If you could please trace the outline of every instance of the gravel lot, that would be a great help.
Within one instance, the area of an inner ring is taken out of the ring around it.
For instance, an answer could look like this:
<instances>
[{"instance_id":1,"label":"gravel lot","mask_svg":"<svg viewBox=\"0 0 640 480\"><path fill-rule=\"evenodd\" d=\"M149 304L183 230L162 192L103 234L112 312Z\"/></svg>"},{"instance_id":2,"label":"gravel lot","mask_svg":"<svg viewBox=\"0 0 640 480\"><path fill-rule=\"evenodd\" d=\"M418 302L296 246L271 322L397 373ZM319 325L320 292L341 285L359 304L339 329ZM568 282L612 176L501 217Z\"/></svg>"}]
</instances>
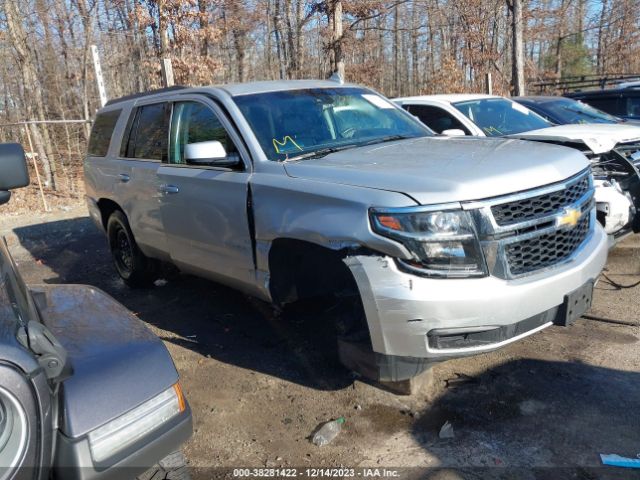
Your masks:
<instances>
[{"instance_id":1,"label":"gravel lot","mask_svg":"<svg viewBox=\"0 0 640 480\"><path fill-rule=\"evenodd\" d=\"M430 468L401 470L404 477L440 479L496 478L555 479L640 478L637 470L600 467L600 452L635 457L640 451L640 328L582 319L569 328L553 327L497 352L437 365L434 389L409 397L397 396L356 379L334 362L332 341L320 322L323 305L309 303L292 308L276 318L268 306L218 284L187 276L168 279L166 285L146 290L130 291L118 279L102 234L94 227L81 207L65 212L43 215L0 217L0 228L28 283L84 283L100 287L134 312L164 340L174 359L194 413L195 434L184 450L199 479L223 475L216 467L413 467ZM638 299L640 288L617 289L604 279L598 283L592 314L629 322L640 322ZM616 282L627 284L640 280L640 240L631 238L611 252L607 274ZM333 444L319 449L307 439L320 422L345 415L345 429ZM446 420L454 426L455 438L441 441L437 433ZM454 387L449 379L462 378Z\"/></svg>"}]
</instances>

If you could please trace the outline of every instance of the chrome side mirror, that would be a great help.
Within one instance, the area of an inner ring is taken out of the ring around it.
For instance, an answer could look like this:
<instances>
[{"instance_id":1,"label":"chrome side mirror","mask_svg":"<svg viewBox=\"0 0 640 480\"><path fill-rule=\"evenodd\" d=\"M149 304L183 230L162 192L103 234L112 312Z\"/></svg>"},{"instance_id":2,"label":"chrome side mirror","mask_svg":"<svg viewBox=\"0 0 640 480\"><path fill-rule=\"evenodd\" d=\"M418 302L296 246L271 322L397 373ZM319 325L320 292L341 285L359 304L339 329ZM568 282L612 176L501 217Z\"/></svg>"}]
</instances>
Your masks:
<instances>
[{"instance_id":1,"label":"chrome side mirror","mask_svg":"<svg viewBox=\"0 0 640 480\"><path fill-rule=\"evenodd\" d=\"M239 164L239 157L235 156L228 156L226 150L220 141L204 141L202 142L190 143L185 146L184 155L186 163L190 165L203 166L232 166Z\"/></svg>"}]
</instances>

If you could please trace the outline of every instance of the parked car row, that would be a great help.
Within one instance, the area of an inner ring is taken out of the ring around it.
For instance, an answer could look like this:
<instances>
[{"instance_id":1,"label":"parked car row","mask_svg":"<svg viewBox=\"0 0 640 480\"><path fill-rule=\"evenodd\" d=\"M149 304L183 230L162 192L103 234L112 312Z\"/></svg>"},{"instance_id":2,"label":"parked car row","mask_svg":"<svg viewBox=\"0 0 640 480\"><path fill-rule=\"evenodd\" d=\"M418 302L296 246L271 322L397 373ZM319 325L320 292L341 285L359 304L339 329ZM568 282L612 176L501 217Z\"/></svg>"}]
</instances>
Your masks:
<instances>
[{"instance_id":1,"label":"parked car row","mask_svg":"<svg viewBox=\"0 0 640 480\"><path fill-rule=\"evenodd\" d=\"M640 126L611 121L605 122L607 116L575 101L561 98L535 102L536 108L551 112L546 116L563 114L558 112L569 111L573 119L597 118L598 122L563 124L555 124L524 106L533 103L529 98L512 100L496 95L437 95L401 98L395 101L439 134L516 138L567 146L578 150L589 158L594 178L597 216L608 234L617 240L627 234L640 230L640 176L637 171L640 164Z\"/></svg>"},{"instance_id":2,"label":"parked car row","mask_svg":"<svg viewBox=\"0 0 640 480\"><path fill-rule=\"evenodd\" d=\"M566 96L575 100L579 100L598 109L629 121L636 121L640 120L640 82L628 82L619 85L615 88L600 90L595 90L581 91L573 93L567 93Z\"/></svg>"},{"instance_id":3,"label":"parked car row","mask_svg":"<svg viewBox=\"0 0 640 480\"><path fill-rule=\"evenodd\" d=\"M458 138L435 135L421 120L370 89L329 81L279 81L214 87L176 88L113 100L98 112L84 166L89 213L108 238L118 272L126 283L134 287L151 284L165 261L186 272L222 282L280 306L311 296L324 296L336 303L329 320L334 320L342 363L374 380L397 382L410 379L439 361L494 350L553 325L568 325L590 308L593 286L607 259L608 237L596 220L598 195L587 153L604 156L618 143L640 140L635 128L624 133L617 124L605 133L581 135L569 129L547 133L543 142L527 142L512 138ZM436 131L459 129L467 133L496 136L550 127L546 121L524 107L499 98L467 97L465 108L483 130L462 113ZM629 210L632 206L624 193L619 193Z\"/></svg>"}]
</instances>

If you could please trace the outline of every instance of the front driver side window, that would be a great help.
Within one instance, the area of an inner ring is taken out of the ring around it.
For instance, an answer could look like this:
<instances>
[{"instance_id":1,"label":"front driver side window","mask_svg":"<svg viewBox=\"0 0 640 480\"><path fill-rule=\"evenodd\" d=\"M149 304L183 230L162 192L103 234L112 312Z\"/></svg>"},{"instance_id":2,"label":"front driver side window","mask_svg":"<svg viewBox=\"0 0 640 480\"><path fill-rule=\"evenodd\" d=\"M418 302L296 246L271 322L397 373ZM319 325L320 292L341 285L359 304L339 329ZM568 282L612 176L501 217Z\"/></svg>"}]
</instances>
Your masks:
<instances>
[{"instance_id":1,"label":"front driver side window","mask_svg":"<svg viewBox=\"0 0 640 480\"><path fill-rule=\"evenodd\" d=\"M171 128L171 145L169 159L169 164L189 164L184 154L186 145L191 144L210 141L217 141L221 143L227 154L227 158L238 157L238 151L223 125L213 111L205 105L197 102L178 102L174 103Z\"/></svg>"}]
</instances>

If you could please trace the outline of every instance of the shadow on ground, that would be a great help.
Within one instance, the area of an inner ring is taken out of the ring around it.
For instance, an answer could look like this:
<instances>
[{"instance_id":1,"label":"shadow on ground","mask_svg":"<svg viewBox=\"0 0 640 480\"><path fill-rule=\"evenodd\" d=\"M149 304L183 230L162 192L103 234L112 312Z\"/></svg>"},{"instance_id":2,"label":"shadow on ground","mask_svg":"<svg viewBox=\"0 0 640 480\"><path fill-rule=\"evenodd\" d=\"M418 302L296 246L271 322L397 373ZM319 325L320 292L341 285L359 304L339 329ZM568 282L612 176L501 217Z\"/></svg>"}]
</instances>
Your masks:
<instances>
[{"instance_id":1,"label":"shadow on ground","mask_svg":"<svg viewBox=\"0 0 640 480\"><path fill-rule=\"evenodd\" d=\"M432 470L402 470L403 477L435 480L502 479L551 480L640 479L638 470L600 467L599 453L614 453L634 458L640 449L640 373L604 368L580 363L521 359L490 367L478 376L446 389L413 419L398 409L363 408L363 418L390 442L396 435L409 431L409 449L397 451L389 442L389 462L402 463L388 467L422 466L429 457L442 467ZM218 284L187 276L169 279L167 285L146 290L130 290L117 278L104 237L86 217L14 229L19 242L37 261L23 261L21 267L28 282L41 282L44 270L46 283L87 283L105 290L145 321L168 332L165 339L226 363L321 390L341 390L352 383L352 377L335 362L332 330L323 321L323 303L301 305L276 318L266 306ZM441 440L437 432L447 420L453 424L455 439Z\"/></svg>"},{"instance_id":2,"label":"shadow on ground","mask_svg":"<svg viewBox=\"0 0 640 480\"><path fill-rule=\"evenodd\" d=\"M337 361L335 339L332 325L325 320L328 306L321 301L293 306L278 316L274 315L270 307L239 292L209 281L185 275L176 275L163 286L131 291L117 276L104 236L87 217L22 227L14 229L20 243L36 260L36 264L27 262L20 268L30 284L41 280L41 270L36 277L36 271L44 266L49 269L49 276L43 279L47 283L76 283L96 286L114 297L144 321L174 334L162 338L223 362L249 369L322 390L337 390L352 384L353 378Z\"/></svg>"},{"instance_id":3,"label":"shadow on ground","mask_svg":"<svg viewBox=\"0 0 640 480\"><path fill-rule=\"evenodd\" d=\"M427 452L440 460L444 469L432 471L421 478L504 479L551 480L570 479L590 480L640 478L639 470L601 466L599 453L612 453L635 458L640 448L640 414L640 373L603 368L574 362L553 362L529 359L510 361L485 371L454 388L449 388L421 414L411 427L412 436ZM454 426L455 439L443 440L438 437L439 429L447 420Z\"/></svg>"}]
</instances>

